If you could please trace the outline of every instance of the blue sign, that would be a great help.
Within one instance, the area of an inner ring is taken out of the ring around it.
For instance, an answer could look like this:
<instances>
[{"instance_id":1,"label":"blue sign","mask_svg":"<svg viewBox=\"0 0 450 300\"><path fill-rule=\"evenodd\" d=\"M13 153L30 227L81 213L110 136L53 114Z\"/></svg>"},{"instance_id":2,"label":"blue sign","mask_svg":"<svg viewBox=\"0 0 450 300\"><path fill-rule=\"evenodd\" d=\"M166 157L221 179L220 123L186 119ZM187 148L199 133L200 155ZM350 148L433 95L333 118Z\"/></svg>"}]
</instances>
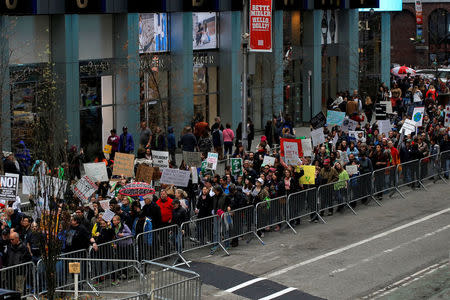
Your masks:
<instances>
[{"instance_id":1,"label":"blue sign","mask_svg":"<svg viewBox=\"0 0 450 300\"><path fill-rule=\"evenodd\" d=\"M327 124L330 125L335 125L342 126L345 116L345 112L341 112L330 110L328 110L327 113Z\"/></svg>"},{"instance_id":2,"label":"blue sign","mask_svg":"<svg viewBox=\"0 0 450 300\"><path fill-rule=\"evenodd\" d=\"M380 0L379 3L379 8L363 8L359 9L360 12L368 12L372 9L376 12L391 11L402 11L402 0Z\"/></svg>"}]
</instances>

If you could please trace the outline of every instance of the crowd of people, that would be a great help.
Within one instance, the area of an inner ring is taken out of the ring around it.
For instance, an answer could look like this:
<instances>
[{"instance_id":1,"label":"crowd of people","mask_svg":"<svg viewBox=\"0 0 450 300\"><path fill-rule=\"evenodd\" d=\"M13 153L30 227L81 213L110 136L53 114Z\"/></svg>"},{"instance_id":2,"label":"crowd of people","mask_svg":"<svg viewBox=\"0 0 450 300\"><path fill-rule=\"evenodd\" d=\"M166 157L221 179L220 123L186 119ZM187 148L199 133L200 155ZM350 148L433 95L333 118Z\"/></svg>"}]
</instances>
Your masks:
<instances>
[{"instance_id":1,"label":"crowd of people","mask_svg":"<svg viewBox=\"0 0 450 300\"><path fill-rule=\"evenodd\" d=\"M65 253L91 247L96 251L101 244L117 240L126 245L125 238L173 225L179 225L190 220L217 215L267 200L335 182L334 190L338 191L346 187L350 178L450 150L449 127L445 127L444 106L438 103L438 92L431 83L418 78L407 78L393 83L391 91L383 83L377 95L363 99L356 90L351 93L339 93L328 109L346 112L347 118L359 122L355 130L363 133L353 137L340 126L323 127L325 142L313 147L312 155L300 157L298 165L289 165L283 160L279 146L281 138L296 138L292 122L287 118L276 116L267 122L264 135L259 139L256 147L252 148L251 143L255 136L253 125L250 118L246 124L249 134L249 145L246 150L242 143L242 123L234 133L229 122L223 126L218 116L213 124L206 123L201 116L196 116L191 126L186 127L177 144L171 127L166 137L158 127L153 132L142 122L136 164L152 164L151 150L168 151L170 155L170 167L191 170L184 162L175 163L175 154L178 145L181 150L202 152L204 159L209 151L219 153L219 158L234 157L243 159L242 175L233 175L229 165L223 174L216 174L212 171L198 169L198 184L190 181L188 187L181 188L170 185L161 185L156 193L133 198L120 194L120 188L134 178L122 178L112 189L107 182L99 183L99 190L92 195L89 203L82 203L69 191L59 204L62 219L67 221L67 228L61 229L61 252ZM23 212L14 200L6 203L1 219L0 266L6 267L29 261L38 262L43 247L38 243L42 237L39 215ZM120 137L113 129L107 143L113 147L109 159L101 155L95 160L104 162L113 169L114 152L134 153L134 141L125 126ZM392 102L393 114L386 116L391 123L391 131L381 133L373 114L375 106L381 101ZM406 119L411 119L412 109L421 106L426 107L422 126L415 132L404 134L399 131ZM75 147L69 167L72 179L81 177L82 153L77 153ZM314 183L302 184L300 179L304 174L302 166L316 166ZM192 234L194 242L215 239L214 233L200 230ZM5 170L12 167L19 158L9 153L4 160ZM450 156L448 151L442 165L445 177L449 178ZM262 165L266 155L275 157L273 165ZM106 209L112 211L114 215L111 221L102 219ZM357 172L349 175L346 168L350 165L356 166ZM233 239L226 247L237 247L239 239ZM181 247L179 237L173 239L175 247ZM311 215L311 222L317 222L318 215ZM146 245L155 244L150 235ZM280 230L279 225L264 230ZM381 200L384 193L377 193L376 197ZM329 197L339 197L340 193L336 192ZM343 211L344 206L338 206L337 211ZM331 207L328 216L336 212ZM257 233L261 236L265 234L263 230Z\"/></svg>"}]
</instances>

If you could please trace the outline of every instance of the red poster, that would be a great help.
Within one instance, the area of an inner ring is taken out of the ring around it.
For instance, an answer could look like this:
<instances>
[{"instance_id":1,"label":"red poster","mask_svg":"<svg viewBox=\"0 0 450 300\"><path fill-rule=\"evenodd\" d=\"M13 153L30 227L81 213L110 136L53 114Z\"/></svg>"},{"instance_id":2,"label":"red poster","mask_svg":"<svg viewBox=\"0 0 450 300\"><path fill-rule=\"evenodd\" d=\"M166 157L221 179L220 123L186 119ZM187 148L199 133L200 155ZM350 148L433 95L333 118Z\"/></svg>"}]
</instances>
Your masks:
<instances>
[{"instance_id":1,"label":"red poster","mask_svg":"<svg viewBox=\"0 0 450 300\"><path fill-rule=\"evenodd\" d=\"M303 157L303 152L302 148L301 139L292 139L280 138L280 153L281 157L285 157L285 143L294 144L294 142L297 146L297 153L298 157Z\"/></svg>"},{"instance_id":2,"label":"red poster","mask_svg":"<svg viewBox=\"0 0 450 300\"><path fill-rule=\"evenodd\" d=\"M249 24L250 30L250 51L267 52L272 52L272 0L250 0Z\"/></svg>"}]
</instances>

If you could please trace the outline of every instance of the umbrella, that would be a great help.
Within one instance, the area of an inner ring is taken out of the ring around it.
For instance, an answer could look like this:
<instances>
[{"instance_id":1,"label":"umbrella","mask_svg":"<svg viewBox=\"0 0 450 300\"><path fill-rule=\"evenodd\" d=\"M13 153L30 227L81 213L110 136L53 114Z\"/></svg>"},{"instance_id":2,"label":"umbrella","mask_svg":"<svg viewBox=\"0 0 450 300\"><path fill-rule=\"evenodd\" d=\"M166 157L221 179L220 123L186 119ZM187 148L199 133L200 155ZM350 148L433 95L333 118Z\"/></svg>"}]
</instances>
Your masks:
<instances>
[{"instance_id":1,"label":"umbrella","mask_svg":"<svg viewBox=\"0 0 450 300\"><path fill-rule=\"evenodd\" d=\"M396 67L392 69L391 70L391 74L402 78L409 74L413 76L417 73L416 72L414 69L404 66L399 66L401 67Z\"/></svg>"},{"instance_id":2,"label":"umbrella","mask_svg":"<svg viewBox=\"0 0 450 300\"><path fill-rule=\"evenodd\" d=\"M144 182L134 182L126 185L121 189L120 188L119 192L121 195L133 197L142 196L149 194L153 194L155 193L155 189L154 189L148 184Z\"/></svg>"}]
</instances>

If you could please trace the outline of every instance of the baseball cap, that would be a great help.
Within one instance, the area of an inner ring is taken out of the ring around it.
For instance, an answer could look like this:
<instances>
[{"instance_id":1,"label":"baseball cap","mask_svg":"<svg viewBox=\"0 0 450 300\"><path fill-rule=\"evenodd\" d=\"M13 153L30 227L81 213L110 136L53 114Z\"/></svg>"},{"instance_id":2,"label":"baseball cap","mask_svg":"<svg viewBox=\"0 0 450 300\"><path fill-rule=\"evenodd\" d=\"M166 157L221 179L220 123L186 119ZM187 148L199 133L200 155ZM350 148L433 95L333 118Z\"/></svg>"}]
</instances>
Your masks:
<instances>
[{"instance_id":1,"label":"baseball cap","mask_svg":"<svg viewBox=\"0 0 450 300\"><path fill-rule=\"evenodd\" d=\"M262 136L261 138L261 142L265 142L267 139L267 137L266 136Z\"/></svg>"},{"instance_id":2,"label":"baseball cap","mask_svg":"<svg viewBox=\"0 0 450 300\"><path fill-rule=\"evenodd\" d=\"M263 179L259 178L256 180L262 184L264 184L264 183Z\"/></svg>"},{"instance_id":3,"label":"baseball cap","mask_svg":"<svg viewBox=\"0 0 450 300\"><path fill-rule=\"evenodd\" d=\"M330 159L325 159L323 163L325 165L329 165L330 163Z\"/></svg>"}]
</instances>

